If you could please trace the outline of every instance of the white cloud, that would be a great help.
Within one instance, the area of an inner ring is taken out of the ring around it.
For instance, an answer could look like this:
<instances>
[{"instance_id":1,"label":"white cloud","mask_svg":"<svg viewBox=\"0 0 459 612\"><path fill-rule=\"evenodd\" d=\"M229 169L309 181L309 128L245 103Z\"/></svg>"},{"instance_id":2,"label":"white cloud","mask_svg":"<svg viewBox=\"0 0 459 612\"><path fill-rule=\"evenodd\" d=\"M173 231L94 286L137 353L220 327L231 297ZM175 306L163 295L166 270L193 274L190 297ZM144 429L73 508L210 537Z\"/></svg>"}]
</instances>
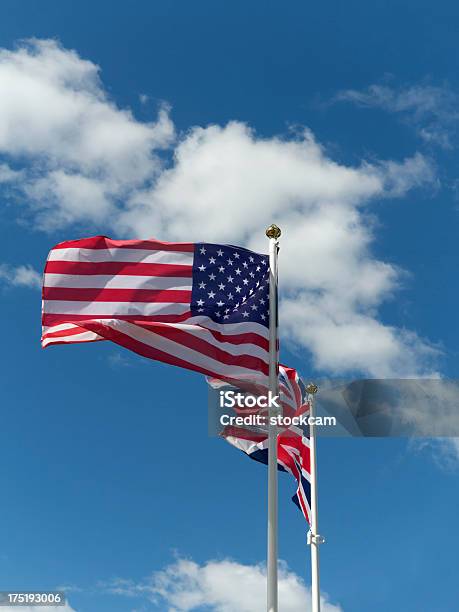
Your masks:
<instances>
[{"instance_id":1,"label":"white cloud","mask_svg":"<svg viewBox=\"0 0 459 612\"><path fill-rule=\"evenodd\" d=\"M120 235L177 240L229 241L266 251L265 229L273 221L283 228L281 255L282 310L284 338L309 351L318 367L343 373L358 370L371 376L419 374L430 372L435 351L414 333L379 322L378 307L395 292L402 279L399 269L372 256L373 218L369 206L377 200L403 196L410 190L435 181L435 172L429 160L418 153L402 161L391 160L348 166L334 162L308 129L282 137L262 138L242 122L193 128L174 141L174 126L163 109L155 123L141 123L128 111L117 108L104 91L97 66L54 42L33 40L14 51L0 50L0 88L9 94L0 98L0 152L8 161L27 160L27 175L17 182L30 206L33 222L46 229L63 228L77 222ZM174 159L167 165L157 152L165 146Z\"/></svg>"},{"instance_id":2,"label":"white cloud","mask_svg":"<svg viewBox=\"0 0 459 612\"><path fill-rule=\"evenodd\" d=\"M202 565L191 560L179 559L177 562L154 574L148 579L138 584L128 580L118 580L107 586L111 593L133 597L144 597L157 604L166 604L170 612L188 612L205 609L211 612L264 612L266 608L266 575L263 565L243 565L230 560L210 561ZM279 573L279 604L282 612L297 612L301 610L308 612L311 608L310 602L311 598L310 590L299 577L282 564ZM327 597L322 597L322 612L340 612L342 607L331 604Z\"/></svg>"},{"instance_id":3,"label":"white cloud","mask_svg":"<svg viewBox=\"0 0 459 612\"><path fill-rule=\"evenodd\" d=\"M0 163L0 183L6 183L13 182L19 180L22 175L22 173L18 171L13 170L9 165L4 163Z\"/></svg>"},{"instance_id":4,"label":"white cloud","mask_svg":"<svg viewBox=\"0 0 459 612\"><path fill-rule=\"evenodd\" d=\"M456 136L459 119L459 96L446 85L438 86L424 84L398 88L380 84L374 84L363 90L355 90L351 89L340 92L335 98L336 101L347 101L362 107L372 107L399 114L416 127L418 135L426 142L438 145L444 148L450 148Z\"/></svg>"},{"instance_id":5,"label":"white cloud","mask_svg":"<svg viewBox=\"0 0 459 612\"><path fill-rule=\"evenodd\" d=\"M459 438L443 438L443 439L435 441L437 445L440 455L441 459L440 460L444 467L451 469L457 470L459 463Z\"/></svg>"},{"instance_id":6,"label":"white cloud","mask_svg":"<svg viewBox=\"0 0 459 612\"><path fill-rule=\"evenodd\" d=\"M5 264L0 264L0 280L10 285L22 287L27 287L39 289L42 284L42 275L40 274L29 265L12 266Z\"/></svg>"},{"instance_id":7,"label":"white cloud","mask_svg":"<svg viewBox=\"0 0 459 612\"><path fill-rule=\"evenodd\" d=\"M130 111L117 108L107 95L101 85L98 66L80 58L75 52L64 49L52 40L31 40L14 51L0 50L0 90L8 94L0 96L0 152L13 159L26 157L30 163L28 193L43 212L39 217L43 227L55 227L58 223L78 221L82 218L98 221L112 213L118 198L124 198L129 191L142 185L153 178L162 165L154 151L170 144L174 136L174 129L165 108L161 110L156 123L142 123L135 120Z\"/></svg>"},{"instance_id":8,"label":"white cloud","mask_svg":"<svg viewBox=\"0 0 459 612\"><path fill-rule=\"evenodd\" d=\"M366 372L377 378L409 378L421 375L433 375L428 366L439 356L439 351L418 337L415 333L382 324L372 315L359 312L344 301L338 292L331 291L327 294L315 293L305 290L292 297L285 298L282 304L281 322L290 341L300 352L303 346L309 347L315 359L316 367L335 373L346 372Z\"/></svg>"},{"instance_id":9,"label":"white cloud","mask_svg":"<svg viewBox=\"0 0 459 612\"><path fill-rule=\"evenodd\" d=\"M429 459L433 459L437 466L441 469L448 472L457 472L459 467L459 438L451 437L445 437L441 438L414 438L409 440L409 450L419 452L428 451Z\"/></svg>"}]
</instances>

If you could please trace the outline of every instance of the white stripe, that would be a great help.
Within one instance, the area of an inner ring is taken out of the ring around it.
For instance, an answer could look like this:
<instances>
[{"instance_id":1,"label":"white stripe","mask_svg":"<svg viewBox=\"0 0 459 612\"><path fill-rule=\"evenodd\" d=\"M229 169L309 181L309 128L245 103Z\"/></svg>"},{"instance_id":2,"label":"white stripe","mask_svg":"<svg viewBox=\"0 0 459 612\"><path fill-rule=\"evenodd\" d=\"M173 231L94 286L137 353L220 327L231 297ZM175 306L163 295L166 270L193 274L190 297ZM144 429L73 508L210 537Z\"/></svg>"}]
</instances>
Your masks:
<instances>
[{"instance_id":1,"label":"white stripe","mask_svg":"<svg viewBox=\"0 0 459 612\"><path fill-rule=\"evenodd\" d=\"M50 300L44 300L44 314L81 315L87 315L94 316L107 315L115 317L118 315L136 315L143 316L166 315L172 314L179 315L189 311L189 303L185 304L179 303L166 303L120 302L94 302Z\"/></svg>"},{"instance_id":2,"label":"white stripe","mask_svg":"<svg viewBox=\"0 0 459 612\"><path fill-rule=\"evenodd\" d=\"M194 316L187 319L187 323L198 325L220 332L224 334L229 334L233 335L249 333L255 333L262 337L267 339L269 334L268 328L258 323L254 322L226 323L218 323L206 316Z\"/></svg>"},{"instance_id":3,"label":"white stripe","mask_svg":"<svg viewBox=\"0 0 459 612\"><path fill-rule=\"evenodd\" d=\"M266 385L267 377L260 372L235 365L226 365L217 360L207 356L200 352L157 334L126 321L113 321L101 321L101 323L133 339L160 350L172 356L183 360L193 365L206 369L219 375L240 379L248 380L253 383L264 381Z\"/></svg>"},{"instance_id":4,"label":"white stripe","mask_svg":"<svg viewBox=\"0 0 459 612\"><path fill-rule=\"evenodd\" d=\"M131 275L83 275L47 273L44 276L44 287L90 288L122 289L126 288L131 289L163 289L192 290L192 278L160 277Z\"/></svg>"},{"instance_id":5,"label":"white stripe","mask_svg":"<svg viewBox=\"0 0 459 612\"><path fill-rule=\"evenodd\" d=\"M193 252L187 252L160 250L152 250L121 248L93 249L92 248L73 248L53 249L49 254L48 261L90 262L92 263L103 262L125 262L148 263L156 263L193 266Z\"/></svg>"},{"instance_id":6,"label":"white stripe","mask_svg":"<svg viewBox=\"0 0 459 612\"><path fill-rule=\"evenodd\" d=\"M68 329L72 329L79 326L72 323L65 323L61 324L48 326L43 326L42 329L42 335L44 335L48 333L62 331Z\"/></svg>"},{"instance_id":7,"label":"white stripe","mask_svg":"<svg viewBox=\"0 0 459 612\"><path fill-rule=\"evenodd\" d=\"M45 347L50 344L58 342L66 342L71 343L75 342L92 341L102 339L99 335L93 332L89 331L84 331L79 334L74 334L67 336L63 336L44 338L42 342L42 346Z\"/></svg>"}]
</instances>

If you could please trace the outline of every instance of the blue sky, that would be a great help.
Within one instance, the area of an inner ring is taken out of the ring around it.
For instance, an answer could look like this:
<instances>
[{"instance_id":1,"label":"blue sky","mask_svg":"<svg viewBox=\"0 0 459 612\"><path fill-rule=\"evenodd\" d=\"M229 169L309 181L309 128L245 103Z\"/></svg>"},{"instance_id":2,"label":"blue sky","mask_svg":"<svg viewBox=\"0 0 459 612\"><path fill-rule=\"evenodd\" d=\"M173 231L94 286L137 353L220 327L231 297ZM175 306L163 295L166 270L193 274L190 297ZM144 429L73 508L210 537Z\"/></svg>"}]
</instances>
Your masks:
<instances>
[{"instance_id":1,"label":"blue sky","mask_svg":"<svg viewBox=\"0 0 459 612\"><path fill-rule=\"evenodd\" d=\"M281 226L282 360L311 378L325 375L353 377L458 376L457 282L458 182L457 167L459 86L456 45L459 10L453 2L350 2L314 6L299 2L212 2L60 3L4 0L0 13L0 225L1 231L0 284L3 331L0 550L0 590L68 587L69 608L79 612L193 610L244 611L234 594L250 575L254 597L264 590L261 568L265 555L266 472L207 433L207 390L201 376L138 358L107 343L41 350L39 276L48 250L58 241L99 233L117 237L221 241L264 249L264 227L275 220ZM452 443L421 448L398 439L327 439L319 442L321 532L328 538L322 550L322 586L328 597L325 612L452 611L458 609L455 562L458 545L457 449ZM287 477L280 479L280 555L289 566L282 574L284 612L308 608L309 555L303 518L290 501L294 487Z\"/></svg>"}]
</instances>

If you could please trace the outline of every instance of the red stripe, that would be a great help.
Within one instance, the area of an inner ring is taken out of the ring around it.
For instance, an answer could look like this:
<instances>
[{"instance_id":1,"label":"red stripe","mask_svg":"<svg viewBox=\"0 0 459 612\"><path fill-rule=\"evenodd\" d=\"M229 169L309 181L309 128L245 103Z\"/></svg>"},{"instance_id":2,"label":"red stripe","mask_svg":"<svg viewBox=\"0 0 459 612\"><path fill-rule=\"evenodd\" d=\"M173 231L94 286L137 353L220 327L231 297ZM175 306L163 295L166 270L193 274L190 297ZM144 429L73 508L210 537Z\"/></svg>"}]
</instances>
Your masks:
<instances>
[{"instance_id":1,"label":"red stripe","mask_svg":"<svg viewBox=\"0 0 459 612\"><path fill-rule=\"evenodd\" d=\"M224 430L223 430L221 435L224 437L228 437L230 436L250 441L257 443L262 442L266 440L269 434L260 434L242 427L232 426L225 426Z\"/></svg>"},{"instance_id":2,"label":"red stripe","mask_svg":"<svg viewBox=\"0 0 459 612\"><path fill-rule=\"evenodd\" d=\"M286 373L292 387L293 391L295 395L295 401L297 405L301 404L301 391L298 383L296 370L285 367Z\"/></svg>"},{"instance_id":3,"label":"red stripe","mask_svg":"<svg viewBox=\"0 0 459 612\"><path fill-rule=\"evenodd\" d=\"M88 332L89 331L82 327L76 327L57 331L49 331L43 334L42 339L43 340L51 338L56 338L64 336L70 336Z\"/></svg>"},{"instance_id":4,"label":"red stripe","mask_svg":"<svg viewBox=\"0 0 459 612\"><path fill-rule=\"evenodd\" d=\"M297 493L296 495L298 500L304 516L308 522L309 523L310 523L310 519L308 509L304 500L303 499L304 494L300 486L298 486Z\"/></svg>"},{"instance_id":5,"label":"red stripe","mask_svg":"<svg viewBox=\"0 0 459 612\"><path fill-rule=\"evenodd\" d=\"M85 275L125 275L187 278L192 277L192 266L175 264L159 264L136 262L81 262L59 261L47 261L45 268L45 273Z\"/></svg>"},{"instance_id":6,"label":"red stripe","mask_svg":"<svg viewBox=\"0 0 459 612\"><path fill-rule=\"evenodd\" d=\"M218 342L226 342L234 345L249 344L256 345L269 352L269 340L253 332L250 332L238 334L226 334L219 332L205 326L205 324L195 324L195 327L200 327L208 331ZM151 325L156 323L156 317L154 323L143 323L138 325L148 330Z\"/></svg>"},{"instance_id":7,"label":"red stripe","mask_svg":"<svg viewBox=\"0 0 459 612\"><path fill-rule=\"evenodd\" d=\"M249 355L233 355L215 346L210 344L204 340L175 327L164 325L154 325L154 333L194 350L221 363L231 366L237 366L260 372L269 377L269 367L267 363L261 359L257 357Z\"/></svg>"},{"instance_id":8,"label":"red stripe","mask_svg":"<svg viewBox=\"0 0 459 612\"><path fill-rule=\"evenodd\" d=\"M191 291L183 290L159 290L137 289L106 289L100 288L96 289L84 288L45 287L43 291L43 299L48 300L83 301L84 302L139 302L150 303L154 302L163 303L178 303L189 304L191 300Z\"/></svg>"},{"instance_id":9,"label":"red stripe","mask_svg":"<svg viewBox=\"0 0 459 612\"><path fill-rule=\"evenodd\" d=\"M152 250L175 251L186 252L194 252L194 243L178 243L162 242L154 239L148 240L114 240L104 236L95 236L92 237L63 242L56 245L53 249L78 248L104 249L111 248L122 248Z\"/></svg>"},{"instance_id":10,"label":"red stripe","mask_svg":"<svg viewBox=\"0 0 459 612\"><path fill-rule=\"evenodd\" d=\"M226 334L210 329L209 330L215 339L221 342L228 342L235 345L244 344L253 344L258 346L268 352L269 350L269 339L261 336L253 332L249 332L240 334L232 334L234 335Z\"/></svg>"},{"instance_id":11,"label":"red stripe","mask_svg":"<svg viewBox=\"0 0 459 612\"><path fill-rule=\"evenodd\" d=\"M256 345L268 352L269 350L269 340L255 333L251 332L240 334L235 335L225 334L209 329L208 331L212 334L215 339L222 342L227 342L235 345L246 344L251 344Z\"/></svg>"},{"instance_id":12,"label":"red stripe","mask_svg":"<svg viewBox=\"0 0 459 612\"><path fill-rule=\"evenodd\" d=\"M153 320L151 316L143 315L97 315L97 317L90 318L88 315L62 314L52 314L44 313L42 317L42 325L48 327L64 323L75 323L79 324L82 322L92 322L103 319L112 320L121 320L136 323ZM180 323L185 321L190 318L191 314L190 311L179 315L154 315L154 320L163 323Z\"/></svg>"}]
</instances>

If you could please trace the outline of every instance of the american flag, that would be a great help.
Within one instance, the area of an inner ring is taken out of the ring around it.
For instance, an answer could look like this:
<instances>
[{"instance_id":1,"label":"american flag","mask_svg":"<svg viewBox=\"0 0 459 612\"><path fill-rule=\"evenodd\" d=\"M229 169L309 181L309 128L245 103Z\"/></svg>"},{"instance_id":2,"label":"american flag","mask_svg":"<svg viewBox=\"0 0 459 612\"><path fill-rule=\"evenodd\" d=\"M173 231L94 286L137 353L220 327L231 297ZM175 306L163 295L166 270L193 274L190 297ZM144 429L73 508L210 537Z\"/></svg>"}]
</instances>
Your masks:
<instances>
[{"instance_id":1,"label":"american flag","mask_svg":"<svg viewBox=\"0 0 459 612\"><path fill-rule=\"evenodd\" d=\"M269 260L267 256L239 247L206 243L171 243L152 240L112 240L102 235L58 244L50 251L45 267L43 288L42 345L110 340L143 356L234 382L247 381L266 386L269 358Z\"/></svg>"},{"instance_id":2,"label":"american flag","mask_svg":"<svg viewBox=\"0 0 459 612\"><path fill-rule=\"evenodd\" d=\"M293 425L279 430L278 441L278 469L290 473L295 479L297 483L297 490L292 499L302 512L306 520L310 523L311 488L310 483L310 455L309 432ZM295 369L279 365L279 398L284 416L297 416L308 413L309 408L305 386ZM268 464L268 432L257 428L226 426L221 434L230 444L242 451L253 460ZM221 388L225 384L213 379L208 379L208 383L215 388Z\"/></svg>"}]
</instances>

